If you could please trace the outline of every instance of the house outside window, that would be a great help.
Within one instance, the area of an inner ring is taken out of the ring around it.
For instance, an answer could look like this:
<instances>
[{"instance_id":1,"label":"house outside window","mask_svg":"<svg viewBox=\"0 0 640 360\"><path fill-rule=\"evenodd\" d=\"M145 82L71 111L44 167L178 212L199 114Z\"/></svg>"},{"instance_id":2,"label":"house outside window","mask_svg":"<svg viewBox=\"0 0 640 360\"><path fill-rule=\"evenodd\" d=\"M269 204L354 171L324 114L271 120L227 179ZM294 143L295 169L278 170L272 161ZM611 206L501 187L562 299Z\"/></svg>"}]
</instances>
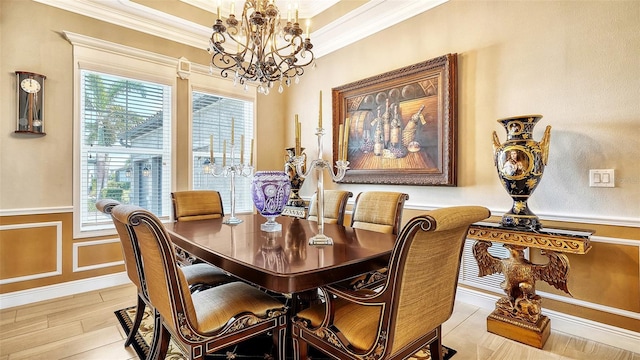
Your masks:
<instances>
[{"instance_id":1,"label":"house outside window","mask_svg":"<svg viewBox=\"0 0 640 360\"><path fill-rule=\"evenodd\" d=\"M221 168L223 164L229 166L242 163L248 166L252 159L251 148L251 140L253 136L254 103L250 101L198 91L192 91L192 150L193 172L193 190L211 189L219 191L223 200L225 214L231 214L231 185L230 176L215 176L211 174L211 150L213 150L214 162L216 167ZM247 177L236 175L234 180L235 186L235 213L247 213L253 211L253 204L250 193L251 175ZM233 154L232 151L232 127L233 129Z\"/></svg>"},{"instance_id":2,"label":"house outside window","mask_svg":"<svg viewBox=\"0 0 640 360\"><path fill-rule=\"evenodd\" d=\"M97 230L113 226L111 219L95 209L96 200L107 198L113 199L125 204L135 204L149 210L159 217L168 219L170 215L171 155L170 143L171 135L171 87L167 85L101 72L80 69L80 182L81 186L79 190L81 231Z\"/></svg>"}]
</instances>

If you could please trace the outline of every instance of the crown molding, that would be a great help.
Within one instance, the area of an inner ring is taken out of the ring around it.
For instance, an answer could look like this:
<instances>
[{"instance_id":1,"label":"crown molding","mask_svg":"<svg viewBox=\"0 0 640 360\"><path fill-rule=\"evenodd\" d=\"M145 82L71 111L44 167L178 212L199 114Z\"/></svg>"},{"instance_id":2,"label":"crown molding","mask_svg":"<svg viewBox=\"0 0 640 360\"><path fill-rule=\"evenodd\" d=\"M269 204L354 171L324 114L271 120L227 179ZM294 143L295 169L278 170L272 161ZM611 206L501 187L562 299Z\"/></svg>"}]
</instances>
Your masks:
<instances>
[{"instance_id":1,"label":"crown molding","mask_svg":"<svg viewBox=\"0 0 640 360\"><path fill-rule=\"evenodd\" d=\"M186 20L139 4L129 0L115 0L111 1L95 0L33 0L40 3L85 16L180 43L197 48L207 49L211 31L209 27L200 25ZM314 53L317 59L321 57L428 10L444 3L450 0L372 0L324 27L311 33L314 45ZM323 10L328 5L337 0L332 0L323 5L314 5L313 11ZM200 2L196 0L182 0L191 3ZM313 1L313 4L322 2Z\"/></svg>"},{"instance_id":2,"label":"crown molding","mask_svg":"<svg viewBox=\"0 0 640 360\"><path fill-rule=\"evenodd\" d=\"M321 1L315 0L296 0L299 4L299 17L303 19L311 18L326 10L342 0L325 0ZM179 1L201 9L209 12L213 14L217 12L217 3L210 0L179 0ZM227 7L221 6L221 15L226 17L229 13L229 8ZM236 13L241 13L240 8L236 6ZM276 0L275 4L286 2ZM284 11L281 3L279 7ZM291 4L291 1L287 2Z\"/></svg>"},{"instance_id":3,"label":"crown molding","mask_svg":"<svg viewBox=\"0 0 640 360\"><path fill-rule=\"evenodd\" d=\"M313 40L315 57L319 58L347 46L394 25L449 1L449 0L394 1L390 0L373 0L355 9L311 34Z\"/></svg>"},{"instance_id":4,"label":"crown molding","mask_svg":"<svg viewBox=\"0 0 640 360\"><path fill-rule=\"evenodd\" d=\"M209 28L186 20L136 3L129 0L104 1L96 0L34 0L34 1L64 10L127 28L198 48L207 49L211 32Z\"/></svg>"}]
</instances>

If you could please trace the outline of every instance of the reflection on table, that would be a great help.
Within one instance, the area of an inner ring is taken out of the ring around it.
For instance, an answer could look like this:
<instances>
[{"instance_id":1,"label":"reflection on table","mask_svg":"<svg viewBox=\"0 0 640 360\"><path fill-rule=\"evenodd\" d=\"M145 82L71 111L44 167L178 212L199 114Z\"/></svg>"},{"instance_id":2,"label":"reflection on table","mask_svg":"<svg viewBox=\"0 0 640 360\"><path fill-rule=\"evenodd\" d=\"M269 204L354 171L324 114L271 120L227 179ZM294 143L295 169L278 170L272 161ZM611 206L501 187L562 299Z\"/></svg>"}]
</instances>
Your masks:
<instances>
[{"instance_id":1,"label":"reflection on table","mask_svg":"<svg viewBox=\"0 0 640 360\"><path fill-rule=\"evenodd\" d=\"M284 227L281 232L267 233L260 230L260 224L265 221L261 215L238 215L244 222L233 226L226 225L220 226L223 219L217 219L167 224L166 227L174 243L192 255L221 268L235 276L269 290L285 294L298 293L343 280L386 266L395 241L395 235L350 228L335 224L325 224L325 234L334 239L334 245L324 247L308 245L308 238L317 233L317 224L306 220L288 217L278 217L277 221Z\"/></svg>"}]
</instances>

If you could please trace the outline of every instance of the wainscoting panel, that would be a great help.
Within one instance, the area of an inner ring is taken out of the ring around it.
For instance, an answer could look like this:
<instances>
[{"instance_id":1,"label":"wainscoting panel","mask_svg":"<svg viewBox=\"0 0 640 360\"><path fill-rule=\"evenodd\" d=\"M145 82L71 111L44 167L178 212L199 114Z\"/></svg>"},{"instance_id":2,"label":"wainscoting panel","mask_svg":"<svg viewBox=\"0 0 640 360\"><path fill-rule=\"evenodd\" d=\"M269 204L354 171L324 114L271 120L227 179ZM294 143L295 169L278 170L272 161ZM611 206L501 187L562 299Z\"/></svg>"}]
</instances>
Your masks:
<instances>
[{"instance_id":1,"label":"wainscoting panel","mask_svg":"<svg viewBox=\"0 0 640 360\"><path fill-rule=\"evenodd\" d=\"M50 213L37 209L27 209L20 211L0 211L0 292L3 306L9 294L32 289L40 289L48 286L119 273L125 270L119 241L114 229L110 234L78 239L73 239L73 215L70 210ZM31 301L40 301L36 297Z\"/></svg>"},{"instance_id":2,"label":"wainscoting panel","mask_svg":"<svg viewBox=\"0 0 640 360\"><path fill-rule=\"evenodd\" d=\"M77 242L73 244L73 272L85 271L119 265L123 265L122 252L119 238L102 240Z\"/></svg>"},{"instance_id":3,"label":"wainscoting panel","mask_svg":"<svg viewBox=\"0 0 640 360\"><path fill-rule=\"evenodd\" d=\"M3 256L0 266L0 284L6 284L60 275L62 274L62 221L52 221L50 222L33 222L0 226L0 252Z\"/></svg>"}]
</instances>

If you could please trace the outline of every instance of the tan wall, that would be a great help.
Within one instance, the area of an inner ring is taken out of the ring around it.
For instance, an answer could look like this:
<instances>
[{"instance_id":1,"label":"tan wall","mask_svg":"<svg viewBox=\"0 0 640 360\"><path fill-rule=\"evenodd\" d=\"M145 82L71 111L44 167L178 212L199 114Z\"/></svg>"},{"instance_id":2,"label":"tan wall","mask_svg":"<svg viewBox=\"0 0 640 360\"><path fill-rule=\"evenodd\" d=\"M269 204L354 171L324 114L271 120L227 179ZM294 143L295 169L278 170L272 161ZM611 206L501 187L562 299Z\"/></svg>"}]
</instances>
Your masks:
<instances>
[{"instance_id":1,"label":"tan wall","mask_svg":"<svg viewBox=\"0 0 640 360\"><path fill-rule=\"evenodd\" d=\"M330 89L448 53L458 53L458 187L428 187L357 185L336 185L326 180L327 187L344 188L353 192L375 189L409 192L408 209L466 204L484 205L498 213L506 211L512 203L497 179L491 153L491 132L495 129L503 140L504 132L494 120L507 116L534 113L545 115L533 136L539 140L545 125L552 125L551 152L544 176L529 205L544 220L575 220L579 227L598 227L597 235L639 241L640 197L640 147L636 146L640 131L639 55L640 43L639 1L568 2L452 1L319 59L317 69L308 69L302 81L281 95L259 96L256 129L258 170L282 168L283 148L293 145L293 116L298 113L303 124L303 146L315 155L315 137L313 133L318 114L318 91L323 91L324 128L329 128L331 114ZM206 64L209 58L202 49L193 48L30 1L0 1L0 212L67 207L73 205L73 126L72 47L60 33L65 30L177 58L183 56L195 63ZM575 260L572 283L579 298L637 312L638 254L620 245L597 244L591 254ZM122 271L121 265L80 272L72 272L73 243L96 240L104 255L83 246L79 252L81 266L110 263L116 257L113 246L98 242L106 238L72 239L72 214L57 212L43 215L0 216L0 225L54 220L62 222L62 275L0 286L4 293ZM54 240L51 228L33 230L13 229L0 232L0 261L7 264L28 263L20 269L7 265L0 266L0 279L49 272L56 257L48 250L34 256L30 247L50 249ZM45 116L47 135L38 139L15 136L15 82L12 76L17 69L47 74ZM638 331L638 320L588 311L574 306L548 301L544 306ZM588 188L588 169L616 168L616 188ZM177 127L176 157L183 160L188 153L185 127ZM589 280L593 269L599 269L597 282L616 280L602 301L597 299L602 284ZM187 85L178 81L178 116L184 116ZM332 136L329 130L324 142L325 158L330 158ZM175 187L180 190L189 187L188 179L179 174ZM625 261L606 266L617 254L624 254ZM23 27L24 13L39 20ZM177 161L177 172L184 174L187 161ZM632 284L628 290L620 282Z\"/></svg>"},{"instance_id":2,"label":"tan wall","mask_svg":"<svg viewBox=\"0 0 640 360\"><path fill-rule=\"evenodd\" d=\"M383 188L410 193L409 205L443 206L469 203L484 205L496 212L505 212L512 204L497 176L493 163L491 135L494 129L503 142L507 136L496 119L525 114L544 115L534 130L534 139L540 140L547 125L552 125L549 160L542 179L529 203L534 212L547 218L574 218L597 223L623 219L638 226L640 215L640 163L634 159L640 157L640 148L637 143L640 133L640 88L637 81L640 77L640 24L637 20L640 1L461 1L453 0L319 59L317 68L309 71L288 98L288 117L299 112L302 123L303 146L315 148L313 130L317 121L318 91L323 90L325 125L331 122L330 89L450 53L458 53L458 187L432 187L357 185L333 185L325 177L325 184L355 192ZM616 169L616 188L589 188L588 169ZM331 154L332 136L326 136L324 146L326 158ZM293 143L293 124L287 127L287 139Z\"/></svg>"}]
</instances>

